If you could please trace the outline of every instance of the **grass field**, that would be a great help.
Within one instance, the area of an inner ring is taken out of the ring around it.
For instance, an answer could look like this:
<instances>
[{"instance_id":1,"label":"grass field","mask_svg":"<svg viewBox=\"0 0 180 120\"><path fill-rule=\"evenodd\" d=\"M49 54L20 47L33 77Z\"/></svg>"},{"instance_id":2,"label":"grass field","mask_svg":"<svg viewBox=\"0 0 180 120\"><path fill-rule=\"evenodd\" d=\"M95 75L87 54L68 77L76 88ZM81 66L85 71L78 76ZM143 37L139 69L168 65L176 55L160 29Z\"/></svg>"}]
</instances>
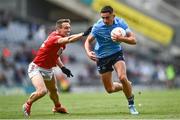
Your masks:
<instances>
[{"instance_id":1,"label":"grass field","mask_svg":"<svg viewBox=\"0 0 180 120\"><path fill-rule=\"evenodd\" d=\"M64 106L68 108L70 114L56 114L54 115L51 111L53 105L51 101L48 96L46 96L40 100L35 103L32 108L32 113L30 119L87 119L180 119L180 90L169 90L155 91L142 91L140 95L138 92L135 92L136 98L136 105L138 110L140 114L135 116L128 114L127 103L123 94L121 93L108 94L104 92L105 93L76 93L64 94L66 93L61 94L60 98ZM27 98L29 96L0 96L0 119L20 119L24 118L21 109L23 103Z\"/></svg>"}]
</instances>

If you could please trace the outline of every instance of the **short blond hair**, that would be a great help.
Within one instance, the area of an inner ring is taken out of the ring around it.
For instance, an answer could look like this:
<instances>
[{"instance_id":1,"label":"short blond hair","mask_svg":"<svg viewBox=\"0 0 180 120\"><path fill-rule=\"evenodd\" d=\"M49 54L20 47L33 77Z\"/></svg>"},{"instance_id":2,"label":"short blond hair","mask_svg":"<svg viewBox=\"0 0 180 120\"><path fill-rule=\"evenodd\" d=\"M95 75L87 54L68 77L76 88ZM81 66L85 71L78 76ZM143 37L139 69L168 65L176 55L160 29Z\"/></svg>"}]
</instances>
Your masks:
<instances>
[{"instance_id":1,"label":"short blond hair","mask_svg":"<svg viewBox=\"0 0 180 120\"><path fill-rule=\"evenodd\" d=\"M67 23L71 23L70 19L59 19L58 21L57 19L56 25L56 29L59 28L61 28L62 24L62 23L67 22Z\"/></svg>"}]
</instances>

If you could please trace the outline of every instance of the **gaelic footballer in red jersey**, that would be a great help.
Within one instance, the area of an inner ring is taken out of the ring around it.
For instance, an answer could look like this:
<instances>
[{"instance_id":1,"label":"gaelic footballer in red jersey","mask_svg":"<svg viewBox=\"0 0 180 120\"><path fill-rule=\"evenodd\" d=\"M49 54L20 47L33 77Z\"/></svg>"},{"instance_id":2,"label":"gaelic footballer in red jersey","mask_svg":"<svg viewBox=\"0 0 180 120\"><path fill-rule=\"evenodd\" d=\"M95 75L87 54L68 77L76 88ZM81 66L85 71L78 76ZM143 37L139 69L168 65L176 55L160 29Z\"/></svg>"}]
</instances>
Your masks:
<instances>
[{"instance_id":1,"label":"gaelic footballer in red jersey","mask_svg":"<svg viewBox=\"0 0 180 120\"><path fill-rule=\"evenodd\" d=\"M60 67L63 73L67 75L67 77L73 77L73 76L70 70L65 67L60 58L61 53L62 53L66 46L66 44L80 40L83 36L87 36L90 32L91 31L91 27L89 28L84 32L72 35L70 35L71 29L70 20L68 19L59 19L56 23L56 30L51 33L43 43L39 49L36 56L33 61L29 64L28 73L29 77L31 80L36 90L36 91L31 94L31 95L24 104L23 107L23 112L25 116L30 116L31 111L31 107L34 102L42 97L47 93L49 93L49 95L54 104L54 108L52 110L53 112L64 113L68 113L67 109L61 105L60 101L59 100L58 93L56 85L55 78L52 68L56 66Z\"/></svg>"},{"instance_id":2,"label":"gaelic footballer in red jersey","mask_svg":"<svg viewBox=\"0 0 180 120\"><path fill-rule=\"evenodd\" d=\"M34 58L33 63L34 63L40 67L42 67L46 69L51 69L51 68L56 66L56 62L58 57L60 56L62 52L65 48L65 44L62 44L64 45L58 43L58 39L62 38L59 33L55 31L51 33L48 38L44 42L41 46L37 53L36 57Z\"/></svg>"}]
</instances>

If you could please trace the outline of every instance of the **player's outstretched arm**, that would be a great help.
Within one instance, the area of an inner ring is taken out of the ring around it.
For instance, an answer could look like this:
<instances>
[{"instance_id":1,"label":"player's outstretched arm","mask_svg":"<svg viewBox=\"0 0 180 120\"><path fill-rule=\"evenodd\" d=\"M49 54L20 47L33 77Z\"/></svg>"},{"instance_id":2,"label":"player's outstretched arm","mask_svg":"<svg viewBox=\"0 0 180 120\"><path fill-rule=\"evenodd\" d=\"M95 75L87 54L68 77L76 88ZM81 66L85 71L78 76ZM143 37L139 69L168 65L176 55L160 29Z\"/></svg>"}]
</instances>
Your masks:
<instances>
[{"instance_id":1,"label":"player's outstretched arm","mask_svg":"<svg viewBox=\"0 0 180 120\"><path fill-rule=\"evenodd\" d=\"M58 43L61 44L65 44L75 42L79 40L84 36L90 35L89 34L91 31L92 27L91 25L88 29L81 33L72 35L67 37L61 38L58 40Z\"/></svg>"},{"instance_id":2,"label":"player's outstretched arm","mask_svg":"<svg viewBox=\"0 0 180 120\"><path fill-rule=\"evenodd\" d=\"M80 33L76 34L66 37L58 39L58 43L61 44L65 44L74 42L80 40L81 36L82 38L83 33Z\"/></svg>"}]
</instances>

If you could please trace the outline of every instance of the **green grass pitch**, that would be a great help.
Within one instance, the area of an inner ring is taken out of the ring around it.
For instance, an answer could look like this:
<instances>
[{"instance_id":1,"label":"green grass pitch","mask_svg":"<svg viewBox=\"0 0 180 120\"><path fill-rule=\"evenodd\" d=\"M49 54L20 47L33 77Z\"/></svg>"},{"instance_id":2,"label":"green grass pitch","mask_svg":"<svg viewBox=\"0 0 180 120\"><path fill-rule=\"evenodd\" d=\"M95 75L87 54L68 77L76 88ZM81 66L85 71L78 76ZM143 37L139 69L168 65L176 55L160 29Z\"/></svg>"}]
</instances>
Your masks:
<instances>
[{"instance_id":1,"label":"green grass pitch","mask_svg":"<svg viewBox=\"0 0 180 120\"><path fill-rule=\"evenodd\" d=\"M154 90L150 91L141 91L141 95L137 93L139 92L135 92L135 98L136 106L140 114L138 115L130 115L127 106L127 102L122 92L110 94L104 93L67 93L63 93L60 95L60 99L63 105L67 107L70 114L53 114L51 111L53 105L47 94L44 98L43 98L33 104L31 116L29 119L180 119L180 90ZM23 119L24 117L22 113L22 105L28 96L13 95L15 96L0 96L0 119Z\"/></svg>"}]
</instances>

